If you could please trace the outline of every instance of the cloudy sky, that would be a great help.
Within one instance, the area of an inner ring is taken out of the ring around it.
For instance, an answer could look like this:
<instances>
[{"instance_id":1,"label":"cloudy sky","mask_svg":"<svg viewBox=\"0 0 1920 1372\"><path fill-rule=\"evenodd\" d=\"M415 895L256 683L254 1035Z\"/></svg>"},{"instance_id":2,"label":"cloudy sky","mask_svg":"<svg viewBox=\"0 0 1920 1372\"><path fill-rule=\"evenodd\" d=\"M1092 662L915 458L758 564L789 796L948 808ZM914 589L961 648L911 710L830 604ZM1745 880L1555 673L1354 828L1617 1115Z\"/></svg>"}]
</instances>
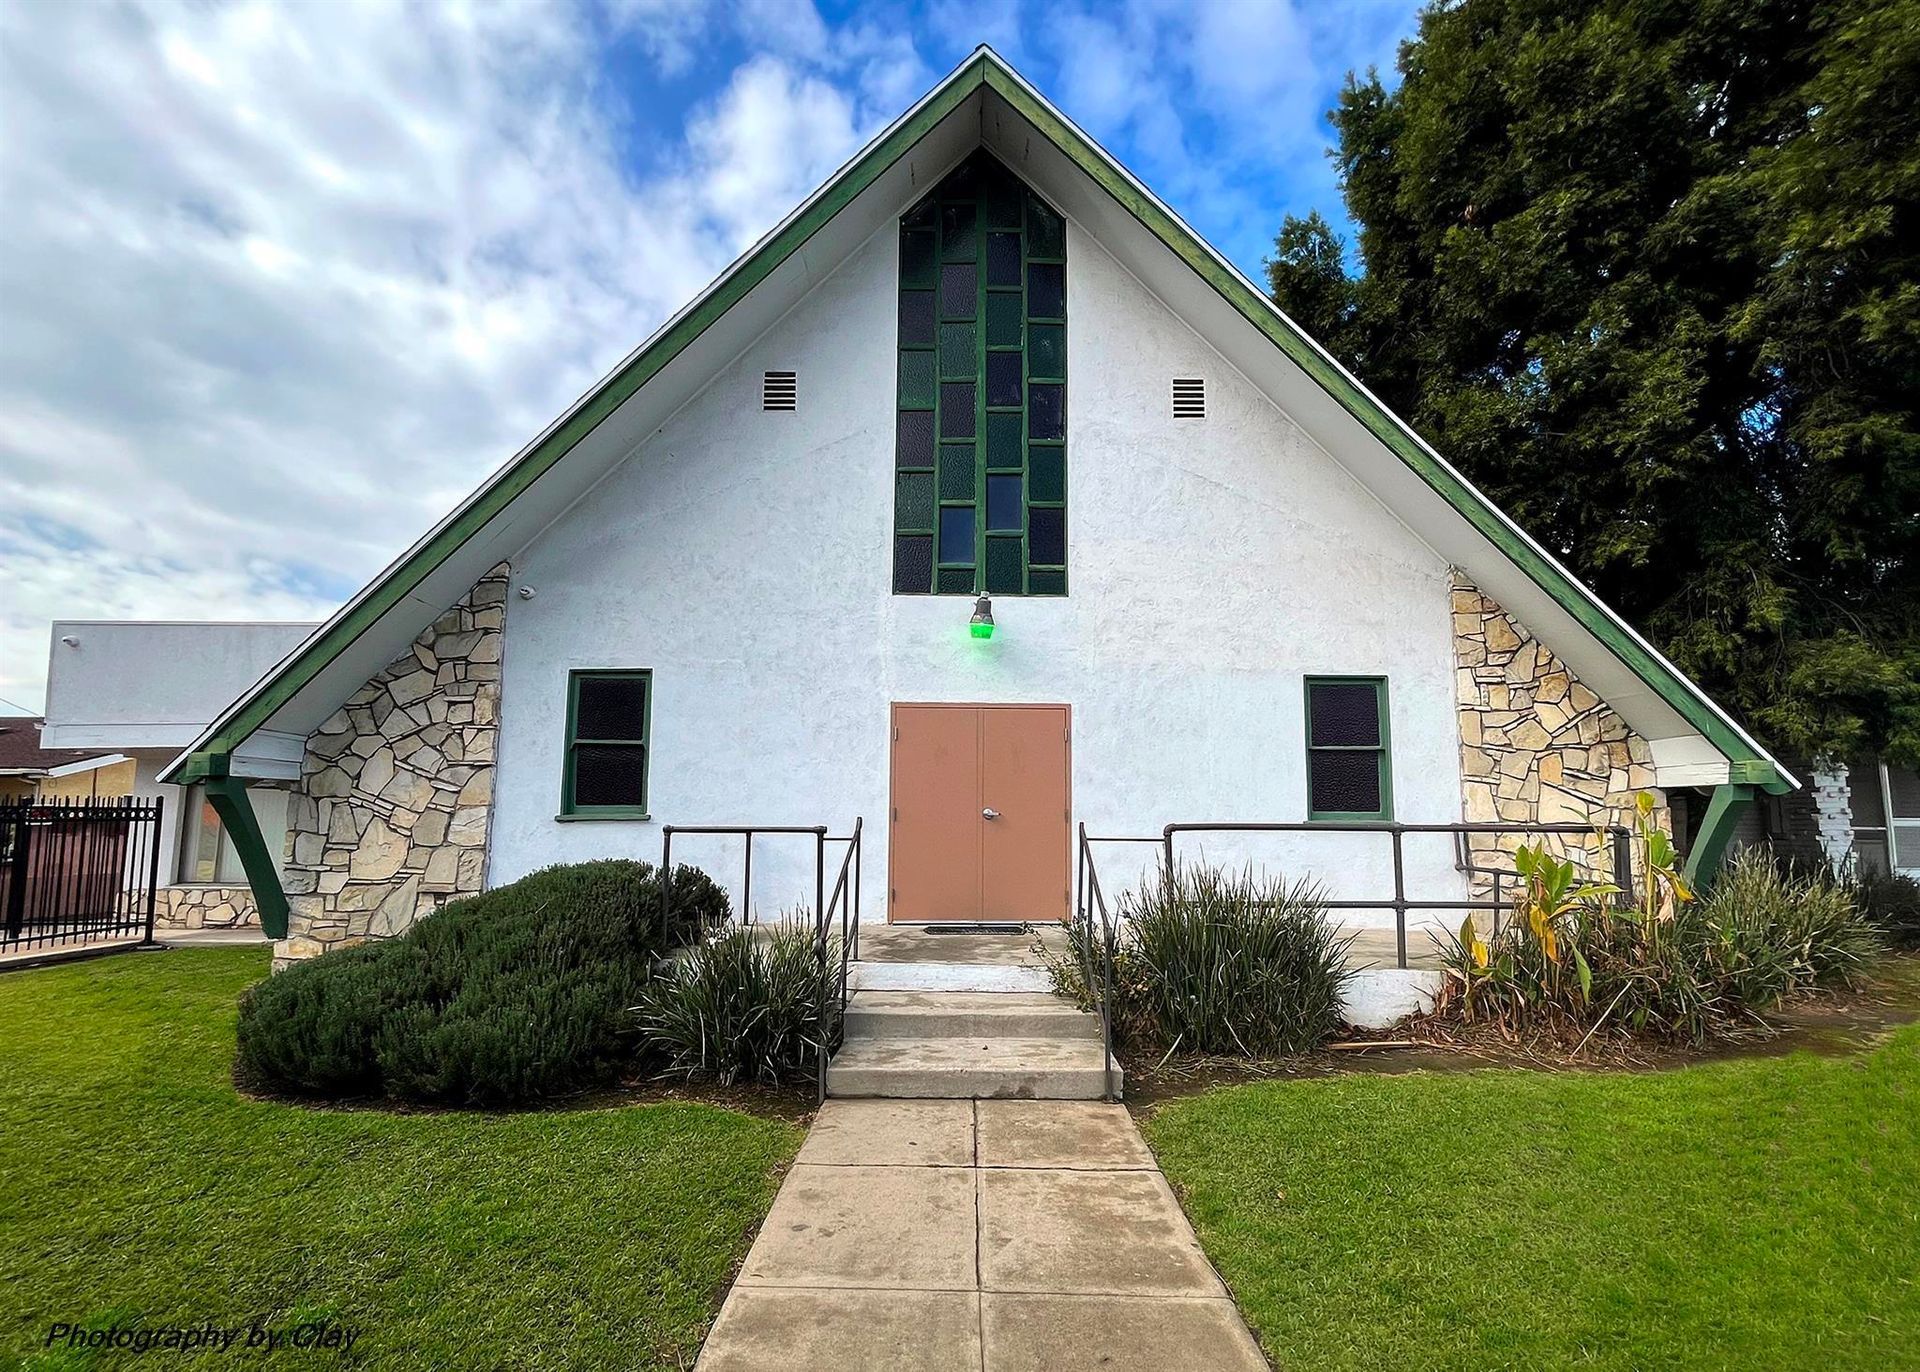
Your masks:
<instances>
[{"instance_id":1,"label":"cloudy sky","mask_svg":"<svg viewBox=\"0 0 1920 1372\"><path fill-rule=\"evenodd\" d=\"M1389 67L1414 18L1412 0L927 0L859 5L798 0L506 0L500 3L10 0L0 4L0 697L30 711L41 708L50 618L323 618L979 42L988 41L1252 275L1286 211L1338 213L1324 115L1348 70Z\"/></svg>"}]
</instances>

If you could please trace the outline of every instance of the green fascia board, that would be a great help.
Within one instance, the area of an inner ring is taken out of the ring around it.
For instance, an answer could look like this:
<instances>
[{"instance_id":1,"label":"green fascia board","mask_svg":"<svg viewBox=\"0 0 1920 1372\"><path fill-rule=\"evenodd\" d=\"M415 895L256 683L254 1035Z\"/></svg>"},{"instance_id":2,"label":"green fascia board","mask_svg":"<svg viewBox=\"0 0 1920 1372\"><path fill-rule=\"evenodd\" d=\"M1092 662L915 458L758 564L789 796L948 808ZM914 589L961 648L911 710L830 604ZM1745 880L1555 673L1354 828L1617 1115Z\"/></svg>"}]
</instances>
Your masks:
<instances>
[{"instance_id":1,"label":"green fascia board","mask_svg":"<svg viewBox=\"0 0 1920 1372\"><path fill-rule=\"evenodd\" d=\"M272 855L268 850L242 779L224 775L211 775L204 780L205 792L236 850L252 891L264 935L279 940L287 936L289 905Z\"/></svg>"},{"instance_id":2,"label":"green fascia board","mask_svg":"<svg viewBox=\"0 0 1920 1372\"><path fill-rule=\"evenodd\" d=\"M821 192L623 365L554 429L498 475L447 523L391 567L361 598L324 627L198 744L195 753L230 754L364 633L751 291L978 89L990 89L1050 141L1538 585L1731 762L1749 782L1777 793L1792 789L1792 782L1736 726L1385 408L1116 162L1048 104L991 50L983 46L920 103L831 179ZM184 759L162 774L161 780L180 780Z\"/></svg>"},{"instance_id":3,"label":"green fascia board","mask_svg":"<svg viewBox=\"0 0 1920 1372\"><path fill-rule=\"evenodd\" d=\"M1493 544L1722 753L1745 779L1779 793L1793 788L1774 761L1755 748L1725 716L1634 635L1591 594L1419 440L1412 431L1325 354L1300 328L1277 309L1114 161L997 60L987 67L987 84L1157 238Z\"/></svg>"},{"instance_id":4,"label":"green fascia board","mask_svg":"<svg viewBox=\"0 0 1920 1372\"><path fill-rule=\"evenodd\" d=\"M230 754L459 549L480 532L618 408L744 298L985 83L989 54L983 48L828 182L817 197L720 278L709 291L611 375L581 405L511 465L503 469L457 515L380 576L366 594L306 642L185 757L164 772L159 780L179 782L191 776L194 757Z\"/></svg>"}]
</instances>

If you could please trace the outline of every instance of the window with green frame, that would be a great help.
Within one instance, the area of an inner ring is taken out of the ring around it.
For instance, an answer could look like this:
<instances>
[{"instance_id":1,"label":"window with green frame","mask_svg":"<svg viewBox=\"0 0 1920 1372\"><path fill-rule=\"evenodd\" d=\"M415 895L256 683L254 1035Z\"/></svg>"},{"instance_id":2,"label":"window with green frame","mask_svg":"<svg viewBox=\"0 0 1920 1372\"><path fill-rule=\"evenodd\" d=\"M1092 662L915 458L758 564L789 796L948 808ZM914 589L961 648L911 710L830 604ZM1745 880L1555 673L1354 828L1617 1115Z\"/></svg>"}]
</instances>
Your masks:
<instances>
[{"instance_id":1,"label":"window with green frame","mask_svg":"<svg viewBox=\"0 0 1920 1372\"><path fill-rule=\"evenodd\" d=\"M1066 292L1064 219L991 155L979 149L900 219L899 356L893 592L900 594L1066 595Z\"/></svg>"},{"instance_id":2,"label":"window with green frame","mask_svg":"<svg viewBox=\"0 0 1920 1372\"><path fill-rule=\"evenodd\" d=\"M1387 682L1381 677L1308 677L1305 681L1308 804L1309 820L1389 820L1393 817Z\"/></svg>"},{"instance_id":3,"label":"window with green frame","mask_svg":"<svg viewBox=\"0 0 1920 1372\"><path fill-rule=\"evenodd\" d=\"M650 742L651 671L646 669L596 670L576 670L569 674L561 816L579 818L646 818Z\"/></svg>"}]
</instances>

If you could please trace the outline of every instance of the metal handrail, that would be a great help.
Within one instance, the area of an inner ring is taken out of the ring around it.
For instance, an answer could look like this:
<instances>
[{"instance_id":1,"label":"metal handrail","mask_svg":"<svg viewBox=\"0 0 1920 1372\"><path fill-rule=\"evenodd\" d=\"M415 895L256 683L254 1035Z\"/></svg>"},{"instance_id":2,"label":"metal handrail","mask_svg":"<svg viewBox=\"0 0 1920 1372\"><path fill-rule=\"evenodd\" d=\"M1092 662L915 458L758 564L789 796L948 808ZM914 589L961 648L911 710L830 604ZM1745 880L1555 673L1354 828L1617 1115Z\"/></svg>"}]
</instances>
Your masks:
<instances>
[{"instance_id":1,"label":"metal handrail","mask_svg":"<svg viewBox=\"0 0 1920 1372\"><path fill-rule=\"evenodd\" d=\"M1158 845L1163 840L1149 837L1090 837L1083 822L1078 825L1075 919L1084 925L1084 936L1079 940L1082 984L1101 1021L1103 1052L1103 1099L1116 1102L1120 1097L1113 1085L1114 1052L1112 1017L1113 979L1117 948L1117 932L1101 887L1092 848L1093 843L1144 843ZM1096 909L1100 918L1097 930L1093 922ZM1096 940L1099 965L1095 966Z\"/></svg>"},{"instance_id":2,"label":"metal handrail","mask_svg":"<svg viewBox=\"0 0 1920 1372\"><path fill-rule=\"evenodd\" d=\"M1347 833L1387 834L1392 846L1394 891L1391 900L1326 900L1320 903L1329 910L1393 910L1395 916L1397 968L1408 968L1406 915L1409 910L1492 910L1496 918L1503 905L1498 884L1494 900L1418 900L1407 897L1403 839L1406 834L1450 834L1457 838L1474 833L1499 833L1607 835L1612 845L1613 884L1624 894L1632 889L1630 831L1624 827L1571 823L1402 823L1393 821L1232 822L1167 824L1163 830L1163 860L1170 871L1175 861L1174 842L1176 834L1208 832Z\"/></svg>"},{"instance_id":3,"label":"metal handrail","mask_svg":"<svg viewBox=\"0 0 1920 1372\"><path fill-rule=\"evenodd\" d=\"M828 1008L835 994L829 980L829 947L833 911L838 908L841 919L841 953L838 984L838 1015L843 1021L848 999L847 986L850 962L858 940L863 817L856 817L831 896L819 913L816 934L816 953L820 977L819 1020L816 1053L818 1101L825 1103L832 1034Z\"/></svg>"},{"instance_id":4,"label":"metal handrail","mask_svg":"<svg viewBox=\"0 0 1920 1372\"><path fill-rule=\"evenodd\" d=\"M845 1015L850 960L857 958L861 912L862 818L858 816L849 835L832 835L826 826L768 825L663 825L660 876L661 898L660 919L663 948L670 934L671 853L674 834L737 836L744 840L743 873L741 895L743 918L750 914L753 846L755 835L811 835L814 839L815 892L813 938L820 985L816 1075L820 1101L825 1099L827 1062L831 1052L828 1007L833 1000L828 953L833 912L839 910L841 923L841 959L838 996L838 1010ZM847 845L830 897L826 883L825 848L829 842Z\"/></svg>"}]
</instances>

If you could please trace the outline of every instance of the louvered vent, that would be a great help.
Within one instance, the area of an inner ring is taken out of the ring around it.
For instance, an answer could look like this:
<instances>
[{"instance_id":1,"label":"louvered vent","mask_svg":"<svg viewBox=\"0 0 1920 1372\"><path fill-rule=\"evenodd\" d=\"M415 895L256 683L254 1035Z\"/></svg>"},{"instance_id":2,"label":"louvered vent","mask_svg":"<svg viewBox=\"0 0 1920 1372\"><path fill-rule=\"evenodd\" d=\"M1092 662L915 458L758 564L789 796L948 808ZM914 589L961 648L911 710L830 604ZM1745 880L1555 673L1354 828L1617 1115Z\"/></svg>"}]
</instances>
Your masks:
<instances>
[{"instance_id":1,"label":"louvered vent","mask_svg":"<svg viewBox=\"0 0 1920 1372\"><path fill-rule=\"evenodd\" d=\"M1173 417L1177 419L1203 419L1206 412L1204 380L1199 378L1175 378L1172 383L1172 397Z\"/></svg>"},{"instance_id":2,"label":"louvered vent","mask_svg":"<svg viewBox=\"0 0 1920 1372\"><path fill-rule=\"evenodd\" d=\"M792 371L766 371L763 376L763 410L793 412L797 407L797 374Z\"/></svg>"}]
</instances>

